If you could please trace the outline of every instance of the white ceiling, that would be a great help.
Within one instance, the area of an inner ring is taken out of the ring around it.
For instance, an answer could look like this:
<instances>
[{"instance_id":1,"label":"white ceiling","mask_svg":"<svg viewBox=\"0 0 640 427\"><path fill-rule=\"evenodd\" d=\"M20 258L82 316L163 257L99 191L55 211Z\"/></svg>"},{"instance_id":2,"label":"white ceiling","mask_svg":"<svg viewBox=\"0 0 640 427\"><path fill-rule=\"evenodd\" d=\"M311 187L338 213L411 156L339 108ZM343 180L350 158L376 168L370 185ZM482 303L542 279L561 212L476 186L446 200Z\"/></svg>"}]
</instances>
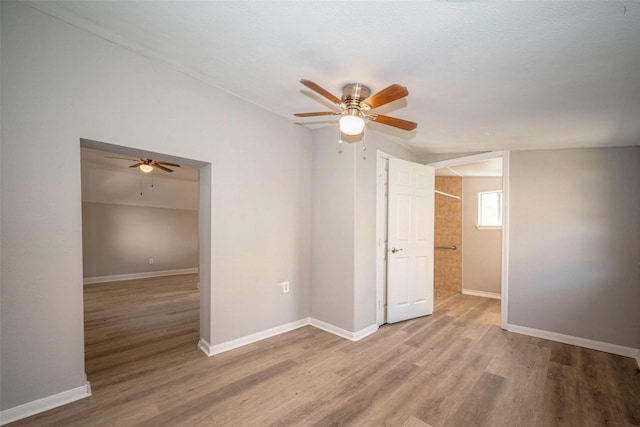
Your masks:
<instances>
[{"instance_id":1,"label":"white ceiling","mask_svg":"<svg viewBox=\"0 0 640 427\"><path fill-rule=\"evenodd\" d=\"M640 141L640 2L415 2L381 1L377 2L161 1L76 1L72 2L33 2L34 6L114 42L169 64L194 76L294 121L293 113L326 110L298 81L302 78L312 80L338 96L344 83L359 82L369 85L374 92L397 82L409 88L410 97L379 110L384 113L420 123L416 131L407 133L376 124L368 125L412 150L425 153L474 152L498 149L562 148L639 145ZM305 123L327 124L326 118L299 120Z\"/></svg>"},{"instance_id":2,"label":"white ceiling","mask_svg":"<svg viewBox=\"0 0 640 427\"><path fill-rule=\"evenodd\" d=\"M435 170L436 176L449 176L472 177L502 177L502 158L494 158L491 159L441 168Z\"/></svg>"},{"instance_id":3,"label":"white ceiling","mask_svg":"<svg viewBox=\"0 0 640 427\"><path fill-rule=\"evenodd\" d=\"M183 162L180 168L174 168L174 173L169 173L156 169L148 174L141 173L138 168L128 168L133 162L129 160L119 160L106 157L135 158L134 156L104 151L83 146L81 150L82 202L106 203L111 204L187 210L198 210L199 186L198 169L186 166ZM156 160L167 161L164 157L153 156ZM147 156L150 154L139 152L134 154ZM91 141L84 140L83 144L91 144Z\"/></svg>"}]
</instances>

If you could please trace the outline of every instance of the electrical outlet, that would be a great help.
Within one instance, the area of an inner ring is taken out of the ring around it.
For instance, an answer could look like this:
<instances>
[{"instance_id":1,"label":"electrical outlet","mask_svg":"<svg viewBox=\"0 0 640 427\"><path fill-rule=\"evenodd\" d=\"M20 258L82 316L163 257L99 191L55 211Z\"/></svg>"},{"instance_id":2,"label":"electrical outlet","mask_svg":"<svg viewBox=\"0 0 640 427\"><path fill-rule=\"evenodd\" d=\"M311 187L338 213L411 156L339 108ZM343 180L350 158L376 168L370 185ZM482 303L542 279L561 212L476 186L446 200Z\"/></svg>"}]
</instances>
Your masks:
<instances>
[{"instance_id":1,"label":"electrical outlet","mask_svg":"<svg viewBox=\"0 0 640 427\"><path fill-rule=\"evenodd\" d=\"M149 258L149 264L154 264L154 258Z\"/></svg>"},{"instance_id":2,"label":"electrical outlet","mask_svg":"<svg viewBox=\"0 0 640 427\"><path fill-rule=\"evenodd\" d=\"M282 288L282 292L285 293L289 293L290 289L290 285L289 281L283 281L285 282L281 282L280 284Z\"/></svg>"}]
</instances>

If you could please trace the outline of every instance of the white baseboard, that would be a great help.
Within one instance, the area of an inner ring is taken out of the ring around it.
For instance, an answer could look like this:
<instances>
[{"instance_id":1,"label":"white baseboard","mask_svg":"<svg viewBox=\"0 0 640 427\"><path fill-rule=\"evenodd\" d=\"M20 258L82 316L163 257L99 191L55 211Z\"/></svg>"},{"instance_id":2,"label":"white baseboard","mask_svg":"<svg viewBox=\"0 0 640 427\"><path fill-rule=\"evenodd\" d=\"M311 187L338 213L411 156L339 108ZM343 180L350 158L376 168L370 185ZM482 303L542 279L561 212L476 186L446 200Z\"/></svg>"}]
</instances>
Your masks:
<instances>
[{"instance_id":1,"label":"white baseboard","mask_svg":"<svg viewBox=\"0 0 640 427\"><path fill-rule=\"evenodd\" d=\"M353 337L352 341L358 341L378 331L379 327L377 324L374 324L361 330L354 333L353 332Z\"/></svg>"},{"instance_id":2,"label":"white baseboard","mask_svg":"<svg viewBox=\"0 0 640 427\"><path fill-rule=\"evenodd\" d=\"M291 331L304 326L310 325L322 330L352 341L358 341L374 333L378 330L378 325L373 325L356 332L350 332L328 323L312 318L306 318L272 328L263 331L222 343L214 345L209 344L207 341L201 338L198 343L198 349L209 357L218 354L249 344L284 333Z\"/></svg>"},{"instance_id":3,"label":"white baseboard","mask_svg":"<svg viewBox=\"0 0 640 427\"><path fill-rule=\"evenodd\" d=\"M501 294L497 293L482 291L466 289L462 289L462 294L467 295L483 297L495 299L501 299Z\"/></svg>"},{"instance_id":4,"label":"white baseboard","mask_svg":"<svg viewBox=\"0 0 640 427\"><path fill-rule=\"evenodd\" d=\"M640 363L639 349L583 338L561 334L553 332L509 324L507 324L507 330L511 332L517 333L567 344L586 348L618 355L634 358Z\"/></svg>"},{"instance_id":5,"label":"white baseboard","mask_svg":"<svg viewBox=\"0 0 640 427\"><path fill-rule=\"evenodd\" d=\"M0 425L4 425L66 404L91 396L91 389L88 381L85 385L49 396L8 409L0 411Z\"/></svg>"},{"instance_id":6,"label":"white baseboard","mask_svg":"<svg viewBox=\"0 0 640 427\"><path fill-rule=\"evenodd\" d=\"M198 344L198 349L204 353L205 355L209 357L213 355L210 352L211 345L204 339L200 337Z\"/></svg>"},{"instance_id":7,"label":"white baseboard","mask_svg":"<svg viewBox=\"0 0 640 427\"><path fill-rule=\"evenodd\" d=\"M157 271L137 273L103 276L87 277L83 278L83 284L90 284L111 282L118 281L138 279L166 276L189 274L196 274L200 270L197 268L187 268L185 269L181 269Z\"/></svg>"},{"instance_id":8,"label":"white baseboard","mask_svg":"<svg viewBox=\"0 0 640 427\"><path fill-rule=\"evenodd\" d=\"M221 353L249 344L287 332L304 326L309 325L309 318L305 318L272 328L263 331L222 343L214 345L210 345L205 339L199 339L198 347L202 352L208 356L212 356Z\"/></svg>"},{"instance_id":9,"label":"white baseboard","mask_svg":"<svg viewBox=\"0 0 640 427\"><path fill-rule=\"evenodd\" d=\"M375 332L378 330L378 325L374 324L370 326L359 331L353 332L348 331L323 321L314 318L310 318L310 324L317 328L341 337L347 339L351 341L358 341Z\"/></svg>"}]
</instances>

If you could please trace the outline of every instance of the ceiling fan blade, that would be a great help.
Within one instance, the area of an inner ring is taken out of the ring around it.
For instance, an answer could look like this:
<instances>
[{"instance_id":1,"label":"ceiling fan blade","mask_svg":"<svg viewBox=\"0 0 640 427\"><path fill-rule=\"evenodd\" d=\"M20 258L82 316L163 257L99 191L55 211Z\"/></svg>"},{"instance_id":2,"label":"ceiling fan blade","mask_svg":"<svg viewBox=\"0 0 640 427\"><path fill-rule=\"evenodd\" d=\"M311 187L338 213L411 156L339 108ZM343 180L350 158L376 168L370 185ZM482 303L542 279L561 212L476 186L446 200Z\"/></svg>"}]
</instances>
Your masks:
<instances>
[{"instance_id":1,"label":"ceiling fan blade","mask_svg":"<svg viewBox=\"0 0 640 427\"><path fill-rule=\"evenodd\" d=\"M294 116L299 117L308 117L319 116L336 115L340 115L343 113L335 112L311 112L309 113L298 113L294 114Z\"/></svg>"},{"instance_id":2,"label":"ceiling fan blade","mask_svg":"<svg viewBox=\"0 0 640 427\"><path fill-rule=\"evenodd\" d=\"M182 167L178 164L170 163L166 162L154 161L150 164L155 165L163 165L175 167Z\"/></svg>"},{"instance_id":3,"label":"ceiling fan blade","mask_svg":"<svg viewBox=\"0 0 640 427\"><path fill-rule=\"evenodd\" d=\"M167 172L171 173L174 171L170 169L156 163L154 163L153 166L154 167L158 168Z\"/></svg>"},{"instance_id":4,"label":"ceiling fan blade","mask_svg":"<svg viewBox=\"0 0 640 427\"><path fill-rule=\"evenodd\" d=\"M408 96L409 92L408 92L407 88L399 84L394 84L372 95L366 99L361 103L369 105L371 109L374 109L394 101L402 98Z\"/></svg>"},{"instance_id":5,"label":"ceiling fan blade","mask_svg":"<svg viewBox=\"0 0 640 427\"><path fill-rule=\"evenodd\" d=\"M342 100L338 98L312 81L301 79L300 82L307 87L312 90L326 98L335 104L342 107L343 105Z\"/></svg>"},{"instance_id":6,"label":"ceiling fan blade","mask_svg":"<svg viewBox=\"0 0 640 427\"><path fill-rule=\"evenodd\" d=\"M378 114L372 114L367 116L368 119L372 121L402 129L407 131L411 131L417 128L417 123L384 115Z\"/></svg>"},{"instance_id":7,"label":"ceiling fan blade","mask_svg":"<svg viewBox=\"0 0 640 427\"><path fill-rule=\"evenodd\" d=\"M139 163L141 162L137 163L133 165L129 166L129 168L134 168L139 166L143 164L144 163Z\"/></svg>"},{"instance_id":8,"label":"ceiling fan blade","mask_svg":"<svg viewBox=\"0 0 640 427\"><path fill-rule=\"evenodd\" d=\"M104 158L117 159L122 160L133 161L137 161L138 159L125 158L110 156L104 156Z\"/></svg>"}]
</instances>

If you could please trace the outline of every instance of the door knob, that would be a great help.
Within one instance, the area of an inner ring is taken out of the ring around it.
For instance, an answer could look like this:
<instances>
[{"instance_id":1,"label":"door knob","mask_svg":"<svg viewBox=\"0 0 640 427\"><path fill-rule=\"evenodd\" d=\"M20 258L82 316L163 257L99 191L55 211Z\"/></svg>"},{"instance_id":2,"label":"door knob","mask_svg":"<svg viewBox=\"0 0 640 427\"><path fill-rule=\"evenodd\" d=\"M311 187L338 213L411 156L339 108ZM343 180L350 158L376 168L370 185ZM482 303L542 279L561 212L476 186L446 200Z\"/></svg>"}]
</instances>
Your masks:
<instances>
[{"instance_id":1,"label":"door knob","mask_svg":"<svg viewBox=\"0 0 640 427\"><path fill-rule=\"evenodd\" d=\"M396 249L394 246L391 250L392 253L395 253L403 250L402 248Z\"/></svg>"}]
</instances>

